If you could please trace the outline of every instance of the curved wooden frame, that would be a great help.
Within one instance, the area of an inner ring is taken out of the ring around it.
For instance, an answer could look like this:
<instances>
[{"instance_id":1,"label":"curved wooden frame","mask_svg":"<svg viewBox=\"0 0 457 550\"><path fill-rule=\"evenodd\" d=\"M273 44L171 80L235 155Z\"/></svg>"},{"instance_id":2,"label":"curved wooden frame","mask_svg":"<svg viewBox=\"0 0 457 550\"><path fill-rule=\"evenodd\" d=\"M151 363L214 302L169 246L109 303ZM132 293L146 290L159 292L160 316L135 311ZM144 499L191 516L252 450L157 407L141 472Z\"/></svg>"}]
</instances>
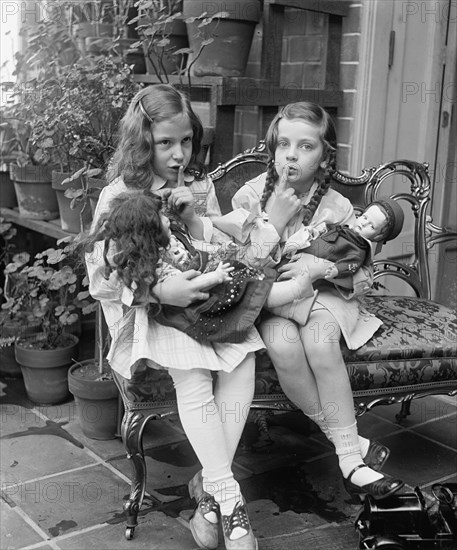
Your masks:
<instances>
[{"instance_id":1,"label":"curved wooden frame","mask_svg":"<svg viewBox=\"0 0 457 550\"><path fill-rule=\"evenodd\" d=\"M395 200L403 200L410 204L414 215L414 243L413 260L410 265L387 259L374 261L375 281L386 274L395 276L409 284L417 297L430 299L430 276L427 258L428 251L435 245L457 239L457 232L435 225L427 212L430 201L430 182L427 164L406 160L398 160L364 170L358 177L350 177L339 172L335 173L335 182L347 187L365 187L364 199L365 205L381 195L386 181L397 174L404 177L409 181L410 187L409 193L405 192L398 193L392 196ZM124 504L124 511L127 518L126 539L132 539L137 522L138 513L145 494L146 478L146 470L142 442L143 432L148 421L153 418L161 418L177 413L176 403L171 401L154 403L130 401L123 389L124 380L118 374L114 373L125 407L125 412L121 427L121 434L131 466L132 474L132 481L129 499ZM399 403L403 406L397 418L403 418L408 414L411 400L430 395L444 394L451 396L457 395L457 380L439 382L353 392L356 414L361 415L379 405ZM258 146L239 154L209 173L216 186L236 168L249 163L267 164L268 158L265 145L262 141ZM258 411L291 411L297 409L284 394L270 394L266 395L256 395L251 408L261 430L266 430L266 421Z\"/></svg>"}]
</instances>

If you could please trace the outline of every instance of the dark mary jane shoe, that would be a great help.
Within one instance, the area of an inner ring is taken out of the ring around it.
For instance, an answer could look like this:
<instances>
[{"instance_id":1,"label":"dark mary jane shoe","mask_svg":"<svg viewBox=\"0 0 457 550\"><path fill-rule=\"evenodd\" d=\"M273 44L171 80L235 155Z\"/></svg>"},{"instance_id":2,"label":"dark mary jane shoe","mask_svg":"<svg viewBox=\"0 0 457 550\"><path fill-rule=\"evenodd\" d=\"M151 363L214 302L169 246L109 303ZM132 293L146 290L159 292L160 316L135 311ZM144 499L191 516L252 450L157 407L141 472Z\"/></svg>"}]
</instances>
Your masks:
<instances>
[{"instance_id":1,"label":"dark mary jane shoe","mask_svg":"<svg viewBox=\"0 0 457 550\"><path fill-rule=\"evenodd\" d=\"M367 466L376 471L381 471L385 464L390 454L389 448L375 441L370 441L369 449L366 455L363 460Z\"/></svg>"},{"instance_id":2,"label":"dark mary jane shoe","mask_svg":"<svg viewBox=\"0 0 457 550\"><path fill-rule=\"evenodd\" d=\"M353 499L359 495L369 494L376 500L382 500L388 498L402 488L405 485L403 481L384 474L384 477L380 479L362 486L358 486L350 481L354 473L361 468L368 467L365 463L356 467L352 470L347 478L343 478L345 489Z\"/></svg>"}]
</instances>

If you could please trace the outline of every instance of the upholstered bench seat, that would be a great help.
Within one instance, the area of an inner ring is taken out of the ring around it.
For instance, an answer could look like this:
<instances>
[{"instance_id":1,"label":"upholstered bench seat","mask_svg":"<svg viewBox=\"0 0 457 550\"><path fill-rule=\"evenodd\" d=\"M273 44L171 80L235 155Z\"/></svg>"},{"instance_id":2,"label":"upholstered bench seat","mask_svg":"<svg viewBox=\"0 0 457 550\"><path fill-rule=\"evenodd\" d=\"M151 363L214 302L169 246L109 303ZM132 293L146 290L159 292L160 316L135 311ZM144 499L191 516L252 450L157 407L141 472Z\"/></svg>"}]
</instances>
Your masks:
<instances>
[{"instance_id":1,"label":"upholstered bench seat","mask_svg":"<svg viewBox=\"0 0 457 550\"><path fill-rule=\"evenodd\" d=\"M352 352L342 343L342 349L352 388L356 413L360 415L378 405L400 403L401 409L396 416L399 420L408 415L413 398L442 394L452 396L457 394L457 316L455 310L431 300L430 274L427 255L434 246L445 246L446 258L455 258L457 232L436 226L429 215L431 185L427 165L407 160L399 160L366 170L356 178L334 173L335 185L357 194L361 198L360 207L386 194L399 201L411 217L409 221L414 237L399 236L408 239L408 255L401 260L374 259L374 291L362 299L364 308L381 319L384 323L366 345ZM114 373L125 410L120 430L132 468L131 494L123 506L127 520L126 537L132 538L145 489L146 469L142 445L142 434L149 419L177 413L176 399L171 378L165 370L153 370L140 361L136 366L132 379L128 380ZM209 174L215 184L218 199L224 212L229 211L231 198L239 186L265 169L267 158L263 145L239 155ZM252 406L252 417L262 430L268 426L263 411L283 411L296 409L283 392L266 350L256 353L255 397ZM416 297L396 296L389 284L392 278L408 285L407 294ZM395 179L395 194L391 196L390 182Z\"/></svg>"},{"instance_id":2,"label":"upholstered bench seat","mask_svg":"<svg viewBox=\"0 0 457 550\"><path fill-rule=\"evenodd\" d=\"M457 314L447 307L424 299L404 297L368 296L363 299L366 309L380 318L384 323L366 345L356 350L348 350L344 343L342 347L355 399L365 399L372 396L396 399L412 393L416 395L431 389L435 390L440 383L444 389L451 389L457 385ZM116 375L128 408L141 409L176 410L175 395L171 379L166 371L151 369L141 362L137 366L132 380L128 380ZM266 353L259 353L257 358L256 375L256 397L254 405L265 405L264 399L273 397L275 401L288 401L282 391L275 371Z\"/></svg>"},{"instance_id":3,"label":"upholstered bench seat","mask_svg":"<svg viewBox=\"0 0 457 550\"><path fill-rule=\"evenodd\" d=\"M369 342L357 350L349 350L343 342L342 349L359 415L376 404L405 400L405 396L412 397L431 390L433 394L441 384L443 391L457 387L457 313L446 306L424 299L392 296L368 296L364 298L364 307L384 322ZM256 396L255 405L263 406L267 397L273 397L276 403L283 401L282 390L270 361L266 353L260 353L257 359L256 384ZM284 401L284 408L289 408Z\"/></svg>"}]
</instances>

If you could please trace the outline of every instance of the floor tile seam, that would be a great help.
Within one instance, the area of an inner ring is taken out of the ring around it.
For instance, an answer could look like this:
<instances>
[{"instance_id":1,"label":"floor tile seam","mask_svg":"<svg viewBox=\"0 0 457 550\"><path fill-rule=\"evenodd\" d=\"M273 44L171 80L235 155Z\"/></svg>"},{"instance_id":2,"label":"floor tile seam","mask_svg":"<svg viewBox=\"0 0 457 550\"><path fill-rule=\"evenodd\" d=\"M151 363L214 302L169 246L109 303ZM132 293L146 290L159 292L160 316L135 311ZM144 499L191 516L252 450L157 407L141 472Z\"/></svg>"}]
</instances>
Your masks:
<instances>
[{"instance_id":1,"label":"floor tile seam","mask_svg":"<svg viewBox=\"0 0 457 550\"><path fill-rule=\"evenodd\" d=\"M102 459L97 465L102 465L110 471L115 475L124 481L130 487L132 483L132 479L123 473L114 466L107 461ZM153 497L159 498L160 494L153 490L149 491L145 488L144 496ZM88 450L96 456L94 452L89 449Z\"/></svg>"},{"instance_id":2,"label":"floor tile seam","mask_svg":"<svg viewBox=\"0 0 457 550\"><path fill-rule=\"evenodd\" d=\"M324 452L320 454L304 460L303 463L305 463L309 464L322 459L330 457L335 455L335 451L334 449L332 450L327 451L329 452Z\"/></svg>"},{"instance_id":3,"label":"floor tile seam","mask_svg":"<svg viewBox=\"0 0 457 550\"><path fill-rule=\"evenodd\" d=\"M82 470L92 468L99 465L100 464L96 463L85 465L68 470L64 470L56 472L39 477L25 480L14 483L14 485L20 487L26 484L38 482L53 478L57 476L63 475L65 474L77 472ZM11 481L6 483L12 483Z\"/></svg>"},{"instance_id":4,"label":"floor tile seam","mask_svg":"<svg viewBox=\"0 0 457 550\"><path fill-rule=\"evenodd\" d=\"M405 428L405 432L413 433L415 435L442 447L453 452L457 454L457 450L452 447L434 439L432 437L416 432L415 428L411 427L412 428Z\"/></svg>"},{"instance_id":5,"label":"floor tile seam","mask_svg":"<svg viewBox=\"0 0 457 550\"><path fill-rule=\"evenodd\" d=\"M104 460L100 457L93 451L91 449L87 449L89 455L95 457L99 458L98 466L99 465L101 465L105 467L117 476L130 485L131 483L131 478L130 478L117 469L111 464L108 461Z\"/></svg>"},{"instance_id":6,"label":"floor tile seam","mask_svg":"<svg viewBox=\"0 0 457 550\"><path fill-rule=\"evenodd\" d=\"M428 423L436 421L440 421L448 416L452 416L456 415L457 411L454 411L445 415L440 416L437 418L433 418L409 427L405 426L400 422L405 419L399 420L391 420L377 414L375 409L370 409L369 413L371 413L375 416L377 420L381 420L386 423L392 425L396 426L402 429L411 429L422 425ZM409 416L415 416L412 412ZM395 403L391 405L398 404Z\"/></svg>"},{"instance_id":7,"label":"floor tile seam","mask_svg":"<svg viewBox=\"0 0 457 550\"><path fill-rule=\"evenodd\" d=\"M34 531L36 533L44 539L38 543L34 543L32 546L48 544L55 550L59 550L59 547L52 544L48 534L22 509L20 504L16 504L15 506L11 508L16 514L20 516L22 520L30 526Z\"/></svg>"},{"instance_id":8,"label":"floor tile seam","mask_svg":"<svg viewBox=\"0 0 457 550\"><path fill-rule=\"evenodd\" d=\"M457 411L454 411L454 412L443 415L440 416L436 418L432 418L423 422L416 424L413 426L408 427L407 429L411 429L416 428L436 422L444 421L445 420L451 417L457 417ZM457 425L457 420L456 423Z\"/></svg>"},{"instance_id":9,"label":"floor tile seam","mask_svg":"<svg viewBox=\"0 0 457 550\"><path fill-rule=\"evenodd\" d=\"M67 533L62 534L57 536L52 539L56 544L56 545L61 541L65 540L70 539L76 536L80 536L90 532L110 526L111 524L107 522L99 523L98 524L78 529L73 530Z\"/></svg>"},{"instance_id":10,"label":"floor tile seam","mask_svg":"<svg viewBox=\"0 0 457 550\"><path fill-rule=\"evenodd\" d=\"M258 540L265 541L271 541L279 539L286 539L290 537L295 537L298 535L305 534L311 531L324 530L330 528L341 527L341 524L333 522L329 522L331 523L326 523L318 526L314 526L289 533L285 533L268 537L266 536ZM353 522L348 522L351 523Z\"/></svg>"},{"instance_id":11,"label":"floor tile seam","mask_svg":"<svg viewBox=\"0 0 457 550\"><path fill-rule=\"evenodd\" d=\"M420 485L420 488L426 488L430 487L434 484L437 483L444 483L451 479L455 478L456 475L454 471L454 473L450 474L447 475L428 482L424 484Z\"/></svg>"}]
</instances>

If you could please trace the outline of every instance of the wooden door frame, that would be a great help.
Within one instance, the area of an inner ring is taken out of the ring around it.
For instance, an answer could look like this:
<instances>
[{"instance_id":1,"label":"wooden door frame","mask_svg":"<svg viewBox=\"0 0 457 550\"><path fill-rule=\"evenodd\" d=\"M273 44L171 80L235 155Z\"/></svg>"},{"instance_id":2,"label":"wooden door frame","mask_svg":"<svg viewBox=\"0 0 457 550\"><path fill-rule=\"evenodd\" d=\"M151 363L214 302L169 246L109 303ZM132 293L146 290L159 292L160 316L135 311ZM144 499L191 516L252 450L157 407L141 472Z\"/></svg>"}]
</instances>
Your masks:
<instances>
[{"instance_id":1,"label":"wooden door frame","mask_svg":"<svg viewBox=\"0 0 457 550\"><path fill-rule=\"evenodd\" d=\"M439 225L455 225L455 218L451 212L455 212L455 195L450 184L455 183L457 174L456 143L455 130L457 113L455 87L457 79L457 67L456 52L457 48L456 27L449 11L446 22L446 6L451 11L451 0L442 0L426 3L397 3L393 0L364 0L362 10L358 83L354 109L353 142L349 166L351 174L358 173L363 168L405 156L404 150L417 150L414 160L429 162L432 187L432 210L434 222ZM404 142L405 127L396 126L406 122L416 110L421 128L419 135L412 133L410 139L415 141L409 148ZM416 61L422 65L412 65L405 62L407 52L411 55L407 40L412 38L420 44L425 55ZM409 105L402 105L407 84L416 85L417 97L412 97ZM389 67L389 39L391 31L395 31L394 63ZM432 291L436 289L440 266L436 263L431 269ZM419 14L401 12L409 9L424 10ZM447 112L449 123L443 127L443 112ZM412 73L416 82L407 82ZM392 249L392 256L401 253ZM455 93L447 94L443 90L451 90ZM447 32L447 45L443 42ZM422 18L413 20L412 15Z\"/></svg>"}]
</instances>

